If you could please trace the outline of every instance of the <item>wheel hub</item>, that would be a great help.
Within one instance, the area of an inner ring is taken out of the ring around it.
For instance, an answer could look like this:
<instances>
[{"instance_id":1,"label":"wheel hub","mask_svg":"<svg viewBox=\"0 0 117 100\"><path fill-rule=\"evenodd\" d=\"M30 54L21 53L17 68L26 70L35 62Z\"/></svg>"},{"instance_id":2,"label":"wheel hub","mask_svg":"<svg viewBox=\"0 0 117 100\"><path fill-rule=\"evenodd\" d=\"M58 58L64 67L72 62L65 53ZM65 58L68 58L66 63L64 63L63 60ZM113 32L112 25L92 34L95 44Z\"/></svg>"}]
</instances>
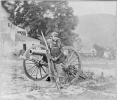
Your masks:
<instances>
[{"instance_id":1,"label":"wheel hub","mask_svg":"<svg viewBox=\"0 0 117 100\"><path fill-rule=\"evenodd\" d=\"M76 75L77 71L77 70L74 65L69 65L68 68L70 76L72 74Z\"/></svg>"},{"instance_id":2,"label":"wheel hub","mask_svg":"<svg viewBox=\"0 0 117 100\"><path fill-rule=\"evenodd\" d=\"M46 62L45 62L42 60L38 61L37 60L36 65L37 67L46 66L47 65Z\"/></svg>"}]
</instances>

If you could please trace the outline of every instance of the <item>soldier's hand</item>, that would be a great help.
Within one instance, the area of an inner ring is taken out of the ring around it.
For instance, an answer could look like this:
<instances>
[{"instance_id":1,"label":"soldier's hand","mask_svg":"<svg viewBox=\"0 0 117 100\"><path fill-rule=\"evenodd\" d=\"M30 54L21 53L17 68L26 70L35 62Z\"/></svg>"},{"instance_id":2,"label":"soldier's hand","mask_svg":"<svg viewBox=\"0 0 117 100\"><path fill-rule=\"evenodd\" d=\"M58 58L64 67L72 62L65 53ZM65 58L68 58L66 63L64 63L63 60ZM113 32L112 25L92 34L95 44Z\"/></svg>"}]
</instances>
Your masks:
<instances>
[{"instance_id":1,"label":"soldier's hand","mask_svg":"<svg viewBox=\"0 0 117 100\"><path fill-rule=\"evenodd\" d=\"M52 58L53 61L56 61L57 59L57 57Z\"/></svg>"},{"instance_id":2,"label":"soldier's hand","mask_svg":"<svg viewBox=\"0 0 117 100\"><path fill-rule=\"evenodd\" d=\"M54 59L56 62L57 58L57 57L55 57Z\"/></svg>"},{"instance_id":3,"label":"soldier's hand","mask_svg":"<svg viewBox=\"0 0 117 100\"><path fill-rule=\"evenodd\" d=\"M53 60L54 62L54 58L50 58Z\"/></svg>"}]
</instances>

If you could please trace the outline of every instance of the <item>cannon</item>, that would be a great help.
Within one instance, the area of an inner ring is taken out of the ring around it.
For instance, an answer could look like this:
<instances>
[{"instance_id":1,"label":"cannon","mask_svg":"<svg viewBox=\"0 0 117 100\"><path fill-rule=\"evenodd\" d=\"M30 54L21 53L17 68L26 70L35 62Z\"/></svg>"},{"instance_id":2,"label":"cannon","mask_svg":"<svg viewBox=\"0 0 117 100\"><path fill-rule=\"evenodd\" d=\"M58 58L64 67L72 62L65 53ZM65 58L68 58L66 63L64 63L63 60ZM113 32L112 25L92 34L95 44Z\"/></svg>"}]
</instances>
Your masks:
<instances>
[{"instance_id":1,"label":"cannon","mask_svg":"<svg viewBox=\"0 0 117 100\"><path fill-rule=\"evenodd\" d=\"M31 49L30 52L31 55L46 55L47 51L46 53L46 50L37 50Z\"/></svg>"},{"instance_id":2,"label":"cannon","mask_svg":"<svg viewBox=\"0 0 117 100\"><path fill-rule=\"evenodd\" d=\"M42 33L43 38L45 42L45 45L35 45L31 47L24 53L23 62L23 66L24 72L29 79L36 81L46 80L49 76L49 71L50 65L53 65L50 63L54 63L52 62L50 62L51 56L50 51L48 47L45 39ZM65 65L68 69L66 73L65 71L67 77L65 79L65 83L63 84L68 84L73 82L78 79L81 71L81 61L79 53L72 47L70 46L64 46L63 48L63 52L64 52L66 56L65 61L66 59Z\"/></svg>"}]
</instances>

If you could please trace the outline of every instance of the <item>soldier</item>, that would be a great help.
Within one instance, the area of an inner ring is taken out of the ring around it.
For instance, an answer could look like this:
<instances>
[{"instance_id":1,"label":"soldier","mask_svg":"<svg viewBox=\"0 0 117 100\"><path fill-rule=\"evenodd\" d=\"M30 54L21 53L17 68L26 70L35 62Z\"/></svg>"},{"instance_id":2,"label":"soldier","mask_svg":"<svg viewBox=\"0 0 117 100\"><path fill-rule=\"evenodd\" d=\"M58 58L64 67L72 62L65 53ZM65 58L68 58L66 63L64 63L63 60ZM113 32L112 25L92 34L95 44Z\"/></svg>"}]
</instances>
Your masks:
<instances>
[{"instance_id":1,"label":"soldier","mask_svg":"<svg viewBox=\"0 0 117 100\"><path fill-rule=\"evenodd\" d=\"M58 33L56 32L52 32L50 39L47 40L48 46L50 50L50 53L52 57L51 61L52 60L53 61L53 65L50 66L50 76L52 83L55 83L56 79L55 78L56 74L63 72L61 71L63 70L58 70L61 68L57 68L57 63L60 67L60 64L64 62L65 58L65 56L63 52L62 44L59 38L58 37ZM55 66L54 67L54 68L51 67ZM62 72L57 72L60 71Z\"/></svg>"}]
</instances>

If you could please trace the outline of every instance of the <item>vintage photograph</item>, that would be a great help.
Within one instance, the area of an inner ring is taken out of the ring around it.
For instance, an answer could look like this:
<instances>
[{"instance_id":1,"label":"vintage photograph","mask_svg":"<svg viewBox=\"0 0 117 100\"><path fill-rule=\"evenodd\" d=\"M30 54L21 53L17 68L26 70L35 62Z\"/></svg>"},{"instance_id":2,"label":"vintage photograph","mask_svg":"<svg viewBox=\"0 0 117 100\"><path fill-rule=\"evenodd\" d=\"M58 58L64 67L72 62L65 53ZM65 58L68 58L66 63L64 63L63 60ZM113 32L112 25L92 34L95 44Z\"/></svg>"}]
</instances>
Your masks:
<instances>
[{"instance_id":1,"label":"vintage photograph","mask_svg":"<svg viewBox=\"0 0 117 100\"><path fill-rule=\"evenodd\" d=\"M0 0L0 100L116 100L116 93L117 61L117 1L79 0L14 0Z\"/></svg>"}]
</instances>

